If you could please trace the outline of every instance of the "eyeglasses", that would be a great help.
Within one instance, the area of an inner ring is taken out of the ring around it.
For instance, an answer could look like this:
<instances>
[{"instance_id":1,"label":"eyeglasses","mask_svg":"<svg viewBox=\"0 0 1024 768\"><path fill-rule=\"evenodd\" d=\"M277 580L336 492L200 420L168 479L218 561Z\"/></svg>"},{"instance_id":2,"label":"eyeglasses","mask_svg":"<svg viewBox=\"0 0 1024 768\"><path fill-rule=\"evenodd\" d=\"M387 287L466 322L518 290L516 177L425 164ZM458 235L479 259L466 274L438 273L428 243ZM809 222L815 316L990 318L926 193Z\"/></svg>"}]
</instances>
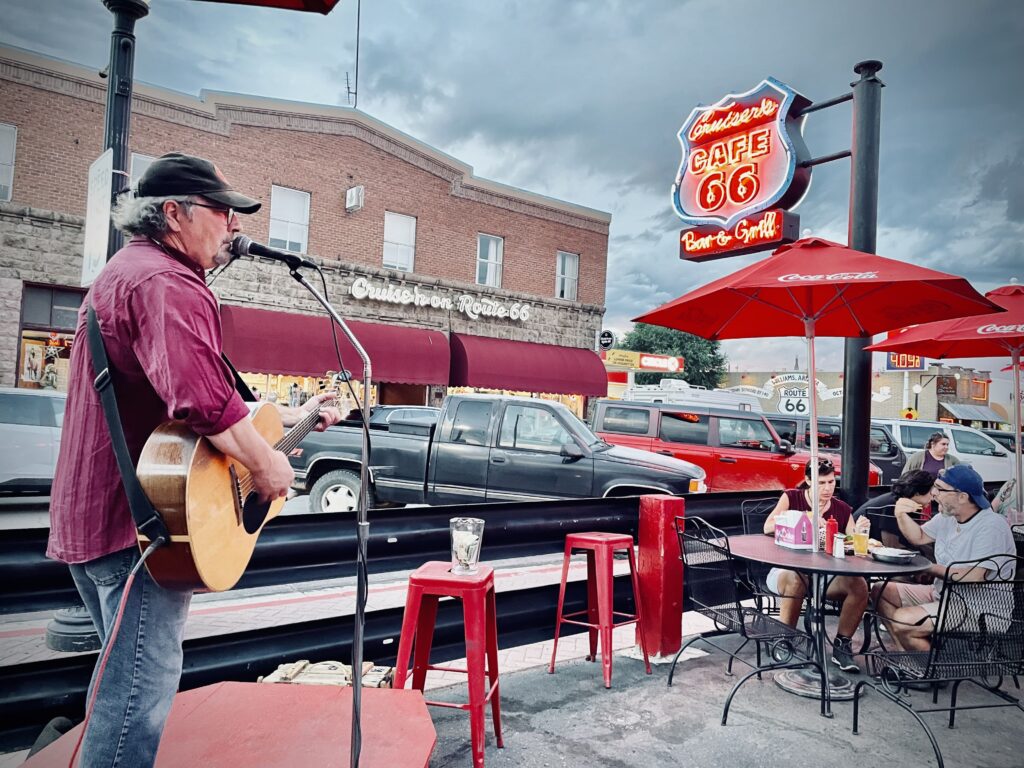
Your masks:
<instances>
[{"instance_id":1,"label":"eyeglasses","mask_svg":"<svg viewBox=\"0 0 1024 768\"><path fill-rule=\"evenodd\" d=\"M818 473L832 473L834 470L834 464L832 460L826 459L820 459L818 462Z\"/></svg>"},{"instance_id":2,"label":"eyeglasses","mask_svg":"<svg viewBox=\"0 0 1024 768\"><path fill-rule=\"evenodd\" d=\"M196 202L192 202L191 205L207 208L216 211L226 213L226 222L230 222L234 218L235 214L234 209L230 207L226 208L222 206L219 206Z\"/></svg>"},{"instance_id":3,"label":"eyeglasses","mask_svg":"<svg viewBox=\"0 0 1024 768\"><path fill-rule=\"evenodd\" d=\"M959 493L960 491L954 488L940 488L936 486L933 486L932 491L934 493L947 493L954 492Z\"/></svg>"}]
</instances>

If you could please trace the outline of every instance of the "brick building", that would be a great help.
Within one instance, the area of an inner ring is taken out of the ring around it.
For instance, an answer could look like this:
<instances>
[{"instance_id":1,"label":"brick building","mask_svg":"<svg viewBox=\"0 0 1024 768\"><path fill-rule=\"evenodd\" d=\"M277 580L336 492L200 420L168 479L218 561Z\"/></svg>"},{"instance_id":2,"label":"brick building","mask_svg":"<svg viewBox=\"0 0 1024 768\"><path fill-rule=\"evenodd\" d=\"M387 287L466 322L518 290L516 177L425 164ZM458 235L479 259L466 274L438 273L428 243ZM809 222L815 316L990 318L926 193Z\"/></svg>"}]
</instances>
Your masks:
<instances>
[{"instance_id":1,"label":"brick building","mask_svg":"<svg viewBox=\"0 0 1024 768\"><path fill-rule=\"evenodd\" d=\"M584 396L604 395L605 371L593 350L603 315L610 215L475 177L469 166L357 110L205 91L197 98L136 83L131 130L132 176L136 180L153 157L175 149L211 158L239 190L264 202L258 214L243 218L243 231L255 240L305 255L323 268L331 301L354 327L372 357L380 402L430 403L452 386L557 394L581 413ZM82 252L89 166L102 152L106 80L84 68L10 48L0 48L0 385L35 386L65 384L67 351L82 295ZM239 260L210 284L221 300L226 350L250 382L283 394L293 381L308 389L338 365L327 321L318 305L280 263ZM358 378L362 367L344 342L344 365Z\"/></svg>"}]
</instances>

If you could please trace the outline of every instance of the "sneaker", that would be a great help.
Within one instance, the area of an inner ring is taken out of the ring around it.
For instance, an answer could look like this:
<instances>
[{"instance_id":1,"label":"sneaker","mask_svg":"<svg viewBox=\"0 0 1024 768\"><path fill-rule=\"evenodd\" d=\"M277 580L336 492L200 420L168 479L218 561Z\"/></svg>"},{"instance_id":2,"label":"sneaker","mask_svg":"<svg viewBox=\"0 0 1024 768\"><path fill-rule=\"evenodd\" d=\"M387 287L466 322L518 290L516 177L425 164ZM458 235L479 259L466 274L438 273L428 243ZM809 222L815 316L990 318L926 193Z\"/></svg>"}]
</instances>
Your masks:
<instances>
[{"instance_id":1,"label":"sneaker","mask_svg":"<svg viewBox=\"0 0 1024 768\"><path fill-rule=\"evenodd\" d=\"M846 672L861 673L860 668L855 661L852 650L852 642L848 639L837 639L833 645L831 659L842 671Z\"/></svg>"}]
</instances>

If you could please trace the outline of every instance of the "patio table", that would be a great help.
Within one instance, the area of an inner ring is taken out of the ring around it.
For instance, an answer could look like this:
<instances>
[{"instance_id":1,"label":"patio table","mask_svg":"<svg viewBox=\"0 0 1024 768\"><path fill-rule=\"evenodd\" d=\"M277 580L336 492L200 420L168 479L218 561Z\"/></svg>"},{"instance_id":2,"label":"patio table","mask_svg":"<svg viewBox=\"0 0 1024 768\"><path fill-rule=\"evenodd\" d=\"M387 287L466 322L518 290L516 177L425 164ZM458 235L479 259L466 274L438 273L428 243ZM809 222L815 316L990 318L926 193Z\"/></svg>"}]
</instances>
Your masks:
<instances>
[{"instance_id":1,"label":"patio table","mask_svg":"<svg viewBox=\"0 0 1024 768\"><path fill-rule=\"evenodd\" d=\"M829 670L829 683L826 687L825 716L831 717L830 700L850 700L854 698L854 683L837 669L831 669L825 649L826 637L824 626L824 596L828 581L834 576L851 576L888 578L911 575L924 571L933 563L919 554L910 562L903 564L884 563L869 557L848 556L844 558L836 558L821 551L793 550L775 544L773 537L762 534L748 534L728 537L731 554L742 559L807 574L810 578L810 614L815 653L823 668ZM811 668L776 673L775 680L779 686L790 693L811 698L821 698L820 676Z\"/></svg>"}]
</instances>

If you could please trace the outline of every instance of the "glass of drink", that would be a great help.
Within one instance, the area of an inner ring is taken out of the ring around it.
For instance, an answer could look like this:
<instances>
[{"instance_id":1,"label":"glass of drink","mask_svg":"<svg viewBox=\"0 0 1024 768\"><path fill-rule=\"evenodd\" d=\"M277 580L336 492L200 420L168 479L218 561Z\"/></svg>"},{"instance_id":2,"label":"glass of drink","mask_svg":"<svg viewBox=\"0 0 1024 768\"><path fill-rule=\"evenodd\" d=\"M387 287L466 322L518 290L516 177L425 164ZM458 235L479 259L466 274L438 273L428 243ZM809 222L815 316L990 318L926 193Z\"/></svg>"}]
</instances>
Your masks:
<instances>
[{"instance_id":1,"label":"glass of drink","mask_svg":"<svg viewBox=\"0 0 1024 768\"><path fill-rule=\"evenodd\" d=\"M451 540L452 574L472 574L477 572L484 525L484 520L473 518L451 518L450 522Z\"/></svg>"},{"instance_id":2,"label":"glass of drink","mask_svg":"<svg viewBox=\"0 0 1024 768\"><path fill-rule=\"evenodd\" d=\"M868 532L853 532L853 539L854 555L863 557L868 555L868 548L869 536Z\"/></svg>"}]
</instances>

